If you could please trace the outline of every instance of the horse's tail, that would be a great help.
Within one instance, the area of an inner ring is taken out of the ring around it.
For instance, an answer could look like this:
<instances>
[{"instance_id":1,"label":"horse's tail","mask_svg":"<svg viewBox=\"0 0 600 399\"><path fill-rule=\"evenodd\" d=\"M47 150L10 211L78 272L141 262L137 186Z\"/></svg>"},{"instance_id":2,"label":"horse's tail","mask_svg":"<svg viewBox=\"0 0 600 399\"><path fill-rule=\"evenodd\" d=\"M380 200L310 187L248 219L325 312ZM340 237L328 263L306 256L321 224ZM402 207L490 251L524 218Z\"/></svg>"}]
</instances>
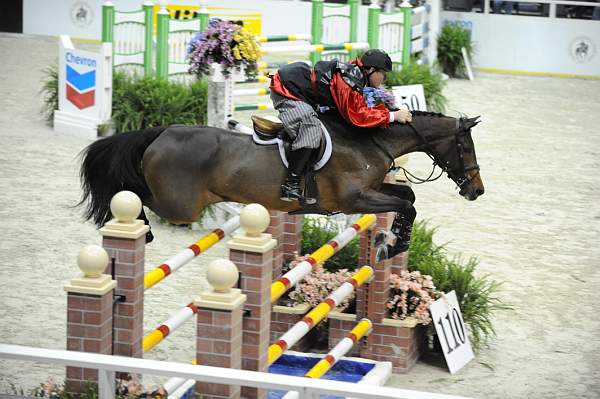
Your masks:
<instances>
[{"instance_id":1,"label":"horse's tail","mask_svg":"<svg viewBox=\"0 0 600 399\"><path fill-rule=\"evenodd\" d=\"M164 127L152 127L144 130L120 134L98 140L84 149L81 154L82 160L80 172L80 178L83 191L82 198L78 205L87 204L85 216L87 220L92 219L99 227L111 219L110 202L113 196L120 191L127 190L134 192L143 200L151 195L143 174L141 162L144 153L147 148L165 129Z\"/></svg>"}]
</instances>

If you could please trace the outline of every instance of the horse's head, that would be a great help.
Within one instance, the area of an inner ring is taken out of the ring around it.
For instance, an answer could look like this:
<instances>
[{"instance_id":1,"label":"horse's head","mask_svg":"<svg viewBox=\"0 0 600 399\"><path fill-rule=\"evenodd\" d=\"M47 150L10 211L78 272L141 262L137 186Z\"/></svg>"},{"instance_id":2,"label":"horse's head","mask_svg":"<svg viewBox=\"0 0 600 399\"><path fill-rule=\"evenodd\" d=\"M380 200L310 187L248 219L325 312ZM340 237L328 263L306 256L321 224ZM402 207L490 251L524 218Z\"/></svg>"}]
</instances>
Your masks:
<instances>
[{"instance_id":1,"label":"horse's head","mask_svg":"<svg viewBox=\"0 0 600 399\"><path fill-rule=\"evenodd\" d=\"M484 188L479 172L474 144L471 135L471 129L479 123L478 118L457 118L446 117L440 114L426 113L417 112L413 114L424 118L413 119L412 130L417 136L417 148L425 152L433 159L435 164L442 168L458 187L460 195L471 201L476 199L484 193Z\"/></svg>"},{"instance_id":2,"label":"horse's head","mask_svg":"<svg viewBox=\"0 0 600 399\"><path fill-rule=\"evenodd\" d=\"M439 165L446 170L448 177L452 179L460 190L459 194L468 200L472 201L484 194L484 186L480 176L474 144L471 134L471 129L480 122L477 117L473 118L457 118L453 136L452 134L448 140L444 140L437 146L441 146L439 158L435 160Z\"/></svg>"}]
</instances>

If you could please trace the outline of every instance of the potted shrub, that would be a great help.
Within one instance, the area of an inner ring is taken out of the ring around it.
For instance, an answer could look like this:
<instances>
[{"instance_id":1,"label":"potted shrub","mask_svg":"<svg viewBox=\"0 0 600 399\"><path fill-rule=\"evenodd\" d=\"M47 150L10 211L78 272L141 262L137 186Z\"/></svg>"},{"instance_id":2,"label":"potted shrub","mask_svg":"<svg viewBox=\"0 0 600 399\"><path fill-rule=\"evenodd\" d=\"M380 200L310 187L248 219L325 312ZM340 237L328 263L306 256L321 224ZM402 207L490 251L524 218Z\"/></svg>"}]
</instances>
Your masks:
<instances>
[{"instance_id":1,"label":"potted shrub","mask_svg":"<svg viewBox=\"0 0 600 399\"><path fill-rule=\"evenodd\" d=\"M443 93L443 89L445 85L441 72L437 68L433 68L425 64L419 64L415 58L409 64L404 66L401 70L389 72L385 83L388 88L395 86L419 84L422 84L427 105L429 111L444 113L446 108L447 100Z\"/></svg>"},{"instance_id":2,"label":"potted shrub","mask_svg":"<svg viewBox=\"0 0 600 399\"><path fill-rule=\"evenodd\" d=\"M443 72L447 74L451 77L466 77L466 70L461 49L464 47L470 59L473 52L473 47L470 35L470 31L458 25L449 24L444 26L438 38L437 49L438 55L437 60L441 67Z\"/></svg>"}]
</instances>

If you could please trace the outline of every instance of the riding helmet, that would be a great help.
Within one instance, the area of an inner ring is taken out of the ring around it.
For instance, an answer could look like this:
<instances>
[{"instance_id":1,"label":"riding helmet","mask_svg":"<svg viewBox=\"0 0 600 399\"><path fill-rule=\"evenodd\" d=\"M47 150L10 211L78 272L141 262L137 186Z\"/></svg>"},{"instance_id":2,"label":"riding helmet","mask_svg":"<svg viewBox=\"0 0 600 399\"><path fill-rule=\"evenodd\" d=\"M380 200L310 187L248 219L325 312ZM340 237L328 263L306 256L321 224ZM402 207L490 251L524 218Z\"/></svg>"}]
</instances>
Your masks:
<instances>
[{"instance_id":1,"label":"riding helmet","mask_svg":"<svg viewBox=\"0 0 600 399\"><path fill-rule=\"evenodd\" d=\"M384 51L377 49L369 49L361 58L361 62L365 68L374 67L379 70L382 70L388 72L392 71L392 62L388 54Z\"/></svg>"}]
</instances>

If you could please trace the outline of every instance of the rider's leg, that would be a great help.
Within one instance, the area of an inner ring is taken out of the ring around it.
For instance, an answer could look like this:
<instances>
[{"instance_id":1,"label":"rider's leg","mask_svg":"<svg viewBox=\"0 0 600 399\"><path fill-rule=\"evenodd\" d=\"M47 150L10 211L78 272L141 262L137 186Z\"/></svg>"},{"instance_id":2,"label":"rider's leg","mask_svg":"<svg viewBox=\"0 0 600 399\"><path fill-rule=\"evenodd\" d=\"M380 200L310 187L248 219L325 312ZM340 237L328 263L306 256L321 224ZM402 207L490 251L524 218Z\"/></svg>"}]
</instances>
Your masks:
<instances>
[{"instance_id":1,"label":"rider's leg","mask_svg":"<svg viewBox=\"0 0 600 399\"><path fill-rule=\"evenodd\" d=\"M292 151L290 155L288 173L281 187L280 199L287 201L299 201L303 202L307 200L302 193L301 178L311 167L312 151L319 148L322 130L321 123L318 119L317 115L310 105L301 101L286 99L280 96L274 96L272 92L272 98L275 105L280 114L279 116L289 136L293 138Z\"/></svg>"},{"instance_id":2,"label":"rider's leg","mask_svg":"<svg viewBox=\"0 0 600 399\"><path fill-rule=\"evenodd\" d=\"M302 202L307 201L302 192L301 181L301 177L309 166L313 148L301 148L291 152L288 160L289 164L287 176L281 186L280 199L287 201L292 201L296 200Z\"/></svg>"}]
</instances>

